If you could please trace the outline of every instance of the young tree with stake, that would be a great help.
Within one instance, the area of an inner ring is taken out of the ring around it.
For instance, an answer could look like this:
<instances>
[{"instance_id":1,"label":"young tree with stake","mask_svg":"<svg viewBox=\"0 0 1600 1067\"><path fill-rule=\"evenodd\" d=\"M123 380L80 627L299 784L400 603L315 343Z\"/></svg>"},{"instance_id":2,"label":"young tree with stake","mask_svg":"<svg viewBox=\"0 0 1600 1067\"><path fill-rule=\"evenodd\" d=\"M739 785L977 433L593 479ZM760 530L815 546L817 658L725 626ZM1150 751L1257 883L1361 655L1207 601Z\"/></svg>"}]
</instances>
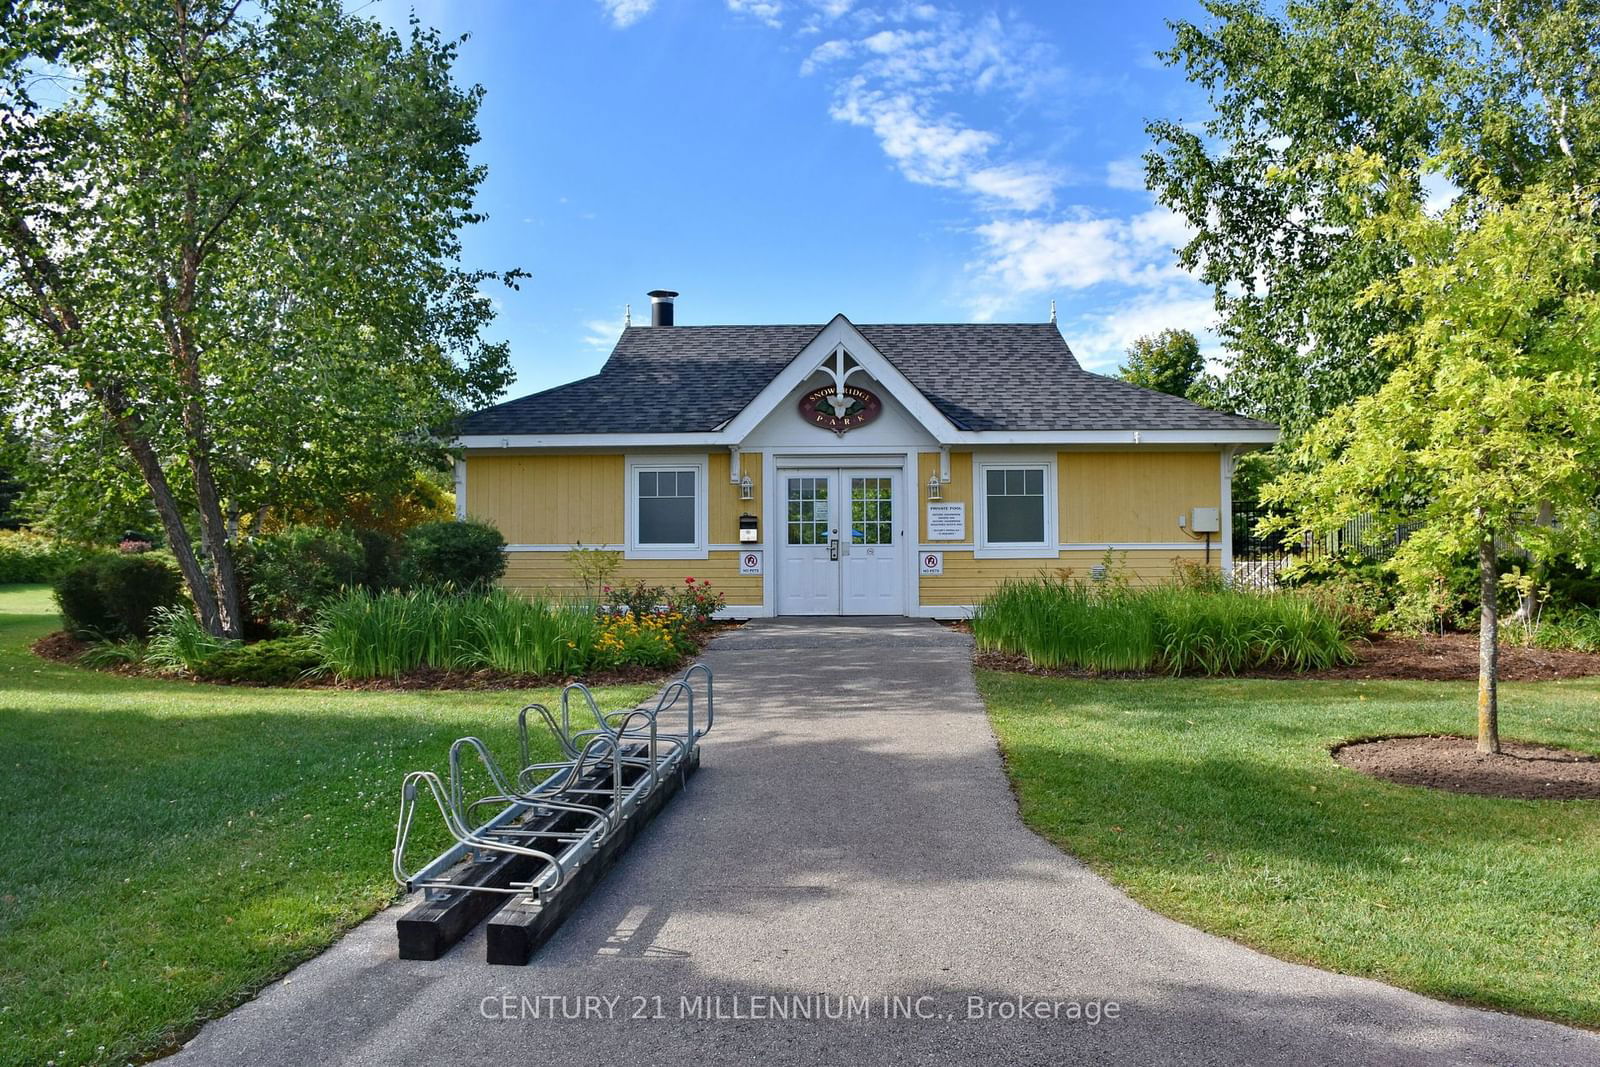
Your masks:
<instances>
[{"instance_id":1,"label":"young tree with stake","mask_svg":"<svg viewBox=\"0 0 1600 1067\"><path fill-rule=\"evenodd\" d=\"M1498 754L1498 560L1508 552L1525 553L1537 563L1561 555L1589 566L1600 564L1600 233L1596 190L1545 184L1508 203L1502 189L1489 188L1435 218L1402 196L1365 224L1408 253L1410 263L1391 280L1369 288L1365 301L1398 303L1404 327L1378 337L1374 347L1396 369L1378 391L1339 407L1307 433L1293 457L1293 467L1264 492L1265 499L1293 510L1284 525L1299 531L1328 532L1363 514L1392 534L1404 523L1412 531L1391 562L1409 588L1420 592L1461 558L1476 558L1480 591L1478 751ZM1351 174L1369 187L1386 183L1379 160L1357 156Z\"/></svg>"}]
</instances>

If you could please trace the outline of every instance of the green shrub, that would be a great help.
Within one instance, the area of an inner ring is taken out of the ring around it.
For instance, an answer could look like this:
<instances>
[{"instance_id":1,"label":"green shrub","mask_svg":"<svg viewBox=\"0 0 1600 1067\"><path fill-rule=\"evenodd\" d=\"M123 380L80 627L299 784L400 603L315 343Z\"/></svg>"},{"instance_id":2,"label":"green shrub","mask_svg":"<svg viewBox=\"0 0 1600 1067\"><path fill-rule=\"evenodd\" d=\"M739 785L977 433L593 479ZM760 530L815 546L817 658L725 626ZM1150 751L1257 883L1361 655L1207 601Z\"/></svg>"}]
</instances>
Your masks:
<instances>
[{"instance_id":1,"label":"green shrub","mask_svg":"<svg viewBox=\"0 0 1600 1067\"><path fill-rule=\"evenodd\" d=\"M316 673L321 669L322 658L316 641L311 635L296 635L244 644L231 644L217 651L203 661L196 672L199 677L208 681L270 685L290 684Z\"/></svg>"},{"instance_id":2,"label":"green shrub","mask_svg":"<svg viewBox=\"0 0 1600 1067\"><path fill-rule=\"evenodd\" d=\"M1024 655L1037 666L1106 672L1161 671L1172 674L1232 674L1251 669L1311 670L1353 661L1348 642L1355 633L1349 621L1324 609L1314 598L1296 593L1260 593L1167 585L1143 588L1103 587L1088 583L1037 579L1007 581L979 605L971 623L979 647Z\"/></svg>"},{"instance_id":3,"label":"green shrub","mask_svg":"<svg viewBox=\"0 0 1600 1067\"><path fill-rule=\"evenodd\" d=\"M370 529L359 529L353 532L362 549L362 571L360 584L366 588L374 591L392 588L399 584L401 543L397 537L383 531Z\"/></svg>"},{"instance_id":4,"label":"green shrub","mask_svg":"<svg viewBox=\"0 0 1600 1067\"><path fill-rule=\"evenodd\" d=\"M256 538L238 547L238 566L245 585L251 614L261 624L285 623L299 625L311 622L318 607L345 588L362 584L367 568L367 557L361 541L348 531L309 526L293 526Z\"/></svg>"},{"instance_id":5,"label":"green shrub","mask_svg":"<svg viewBox=\"0 0 1600 1067\"><path fill-rule=\"evenodd\" d=\"M656 613L668 603L668 592L664 586L647 584L643 579L631 583L602 589L606 602L612 610L639 618Z\"/></svg>"},{"instance_id":6,"label":"green shrub","mask_svg":"<svg viewBox=\"0 0 1600 1067\"><path fill-rule=\"evenodd\" d=\"M408 587L450 587L460 591L494 585L504 572L506 564L504 538L493 525L468 519L460 522L447 521L423 523L406 533L402 555L402 581Z\"/></svg>"},{"instance_id":7,"label":"green shrub","mask_svg":"<svg viewBox=\"0 0 1600 1067\"><path fill-rule=\"evenodd\" d=\"M359 679L396 676L423 667L460 670L489 669L510 673L540 675L581 673L590 663L601 624L589 606L525 599L498 589L460 593L422 587L408 592L352 590L326 604L311 631L323 666L342 678Z\"/></svg>"},{"instance_id":8,"label":"green shrub","mask_svg":"<svg viewBox=\"0 0 1600 1067\"><path fill-rule=\"evenodd\" d=\"M1574 609L1548 615L1532 629L1533 643L1536 647L1555 650L1568 650L1584 652L1600 652L1600 609Z\"/></svg>"},{"instance_id":9,"label":"green shrub","mask_svg":"<svg viewBox=\"0 0 1600 1067\"><path fill-rule=\"evenodd\" d=\"M145 660L149 665L161 670L199 674L209 660L224 649L237 645L237 641L212 635L204 629L192 611L185 607L164 607L156 610Z\"/></svg>"},{"instance_id":10,"label":"green shrub","mask_svg":"<svg viewBox=\"0 0 1600 1067\"><path fill-rule=\"evenodd\" d=\"M90 638L131 637L143 640L149 636L156 609L177 605L183 600L178 572L165 560L151 554L97 556L63 571L54 584L55 598L69 630L78 636Z\"/></svg>"},{"instance_id":11,"label":"green shrub","mask_svg":"<svg viewBox=\"0 0 1600 1067\"><path fill-rule=\"evenodd\" d=\"M74 543L61 541L27 531L0 530L0 584L53 582L67 569L105 552Z\"/></svg>"},{"instance_id":12,"label":"green shrub","mask_svg":"<svg viewBox=\"0 0 1600 1067\"><path fill-rule=\"evenodd\" d=\"M680 614L689 628L693 630L703 629L726 604L726 595L719 590L713 591L710 580L697 580L692 577L686 577L684 586L668 597L668 604L671 610Z\"/></svg>"}]
</instances>

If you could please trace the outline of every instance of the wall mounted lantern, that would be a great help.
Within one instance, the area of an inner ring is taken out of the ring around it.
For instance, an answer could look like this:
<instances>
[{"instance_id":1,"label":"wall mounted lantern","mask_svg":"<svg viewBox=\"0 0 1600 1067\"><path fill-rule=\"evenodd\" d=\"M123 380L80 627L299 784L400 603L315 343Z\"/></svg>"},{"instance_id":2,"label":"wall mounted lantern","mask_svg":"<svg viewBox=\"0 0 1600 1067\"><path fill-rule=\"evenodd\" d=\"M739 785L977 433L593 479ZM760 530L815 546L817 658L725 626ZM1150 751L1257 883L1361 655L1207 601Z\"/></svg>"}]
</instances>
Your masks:
<instances>
[{"instance_id":1,"label":"wall mounted lantern","mask_svg":"<svg viewBox=\"0 0 1600 1067\"><path fill-rule=\"evenodd\" d=\"M942 487L939 475L936 473L931 475L927 485L927 499L930 501L938 501L942 499Z\"/></svg>"},{"instance_id":2,"label":"wall mounted lantern","mask_svg":"<svg viewBox=\"0 0 1600 1067\"><path fill-rule=\"evenodd\" d=\"M739 499L743 501L748 501L753 499L753 480L750 475L746 474L741 477L739 484Z\"/></svg>"}]
</instances>

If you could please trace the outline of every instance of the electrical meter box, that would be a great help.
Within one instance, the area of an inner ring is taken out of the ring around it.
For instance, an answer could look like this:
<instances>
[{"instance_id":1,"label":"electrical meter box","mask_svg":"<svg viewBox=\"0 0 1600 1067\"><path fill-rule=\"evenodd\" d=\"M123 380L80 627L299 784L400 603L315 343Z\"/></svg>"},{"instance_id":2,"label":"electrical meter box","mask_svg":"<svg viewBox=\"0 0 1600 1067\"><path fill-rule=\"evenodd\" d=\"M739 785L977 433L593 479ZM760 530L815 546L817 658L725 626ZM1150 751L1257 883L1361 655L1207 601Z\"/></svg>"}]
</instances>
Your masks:
<instances>
[{"instance_id":1,"label":"electrical meter box","mask_svg":"<svg viewBox=\"0 0 1600 1067\"><path fill-rule=\"evenodd\" d=\"M1197 507L1192 509L1190 532L1195 534L1214 533L1220 532L1220 512L1218 508L1210 507Z\"/></svg>"}]
</instances>

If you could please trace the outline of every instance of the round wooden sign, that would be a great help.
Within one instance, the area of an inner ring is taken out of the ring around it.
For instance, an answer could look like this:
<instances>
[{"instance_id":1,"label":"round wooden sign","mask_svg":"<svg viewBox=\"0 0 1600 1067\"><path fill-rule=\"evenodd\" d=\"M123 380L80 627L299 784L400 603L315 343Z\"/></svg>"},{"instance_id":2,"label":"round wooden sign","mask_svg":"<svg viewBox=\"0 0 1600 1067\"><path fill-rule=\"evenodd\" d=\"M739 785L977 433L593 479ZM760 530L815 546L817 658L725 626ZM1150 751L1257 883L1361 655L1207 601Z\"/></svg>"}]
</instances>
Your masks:
<instances>
[{"instance_id":1,"label":"round wooden sign","mask_svg":"<svg viewBox=\"0 0 1600 1067\"><path fill-rule=\"evenodd\" d=\"M798 405L801 415L809 422L840 435L873 421L882 412L882 402L872 391L856 386L845 386L844 397L847 402L842 413L834 406L835 389L830 385L808 392L801 397Z\"/></svg>"}]
</instances>

